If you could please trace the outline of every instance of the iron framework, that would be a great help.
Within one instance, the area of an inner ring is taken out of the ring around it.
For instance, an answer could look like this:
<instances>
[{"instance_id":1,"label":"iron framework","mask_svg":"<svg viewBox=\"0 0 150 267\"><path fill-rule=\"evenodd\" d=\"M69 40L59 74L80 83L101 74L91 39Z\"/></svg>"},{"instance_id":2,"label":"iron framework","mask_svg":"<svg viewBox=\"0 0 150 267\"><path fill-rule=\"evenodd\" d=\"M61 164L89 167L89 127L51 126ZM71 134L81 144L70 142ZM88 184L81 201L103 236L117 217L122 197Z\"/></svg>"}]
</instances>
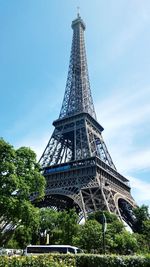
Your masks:
<instances>
[{"instance_id":1,"label":"iron framework","mask_svg":"<svg viewBox=\"0 0 150 267\"><path fill-rule=\"evenodd\" d=\"M131 195L130 190L129 181L125 177L118 173L106 146L102 136L103 127L97 121L92 98L90 87L85 48L84 39L85 24L78 13L78 17L72 22L73 36L68 76L67 80L65 93L59 118L53 122L55 129L41 157L40 162L43 173L47 181L47 185L45 198L38 205L41 207L51 207L60 210L75 207L79 214L86 217L89 212L100 210L107 210L116 214L121 219L123 218L133 229L134 225L134 217L132 213L132 207L137 206ZM36 195L31 198L34 201Z\"/></svg>"}]
</instances>

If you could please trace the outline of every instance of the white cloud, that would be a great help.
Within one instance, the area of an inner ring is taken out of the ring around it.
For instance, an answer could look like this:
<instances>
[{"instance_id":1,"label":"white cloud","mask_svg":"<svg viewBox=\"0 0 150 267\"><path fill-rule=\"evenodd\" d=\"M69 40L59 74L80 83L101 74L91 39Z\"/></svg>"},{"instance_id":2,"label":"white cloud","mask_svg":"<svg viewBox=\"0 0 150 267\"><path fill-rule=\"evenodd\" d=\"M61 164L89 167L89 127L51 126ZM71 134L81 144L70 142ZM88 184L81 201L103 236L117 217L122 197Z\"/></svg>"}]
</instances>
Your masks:
<instances>
[{"instance_id":1,"label":"white cloud","mask_svg":"<svg viewBox=\"0 0 150 267\"><path fill-rule=\"evenodd\" d=\"M150 201L150 183L143 181L134 177L128 177L130 181L131 187L131 188L135 190L136 194L136 201L140 203L148 201Z\"/></svg>"},{"instance_id":2,"label":"white cloud","mask_svg":"<svg viewBox=\"0 0 150 267\"><path fill-rule=\"evenodd\" d=\"M128 176L130 182L134 197L139 205L145 203L150 206L150 183L146 181L136 178L136 173L134 178L134 173L141 172L144 170L150 171L150 141L148 137L150 134L150 107L149 103L150 95L150 87L144 87L136 86L133 88L125 88L122 90L113 90L112 95L108 98L96 104L96 108L98 116L98 121L104 126L105 130L103 135L109 151L116 166L119 172ZM149 177L145 177L146 180Z\"/></svg>"},{"instance_id":3,"label":"white cloud","mask_svg":"<svg viewBox=\"0 0 150 267\"><path fill-rule=\"evenodd\" d=\"M150 99L150 88L148 87L143 88L142 84L141 87L137 86L129 88L120 88L117 90L113 90L112 94L110 97L99 103L96 103L96 106L97 114L102 117L98 118L102 120L107 124L107 128L108 127L113 125L119 127L123 124L127 124L136 123L140 124L142 120L146 118L146 119L149 118L150 112L149 97Z\"/></svg>"},{"instance_id":4,"label":"white cloud","mask_svg":"<svg viewBox=\"0 0 150 267\"><path fill-rule=\"evenodd\" d=\"M103 125L106 130L104 132L104 138L107 144L108 142L111 154L113 159L117 164L118 171L119 170L127 172L133 170L138 170L146 168L150 168L150 144L149 139L145 140L144 136L146 127L150 130L150 127L148 128L150 117L150 107L149 103L150 95L150 89L146 87L141 90L137 87L126 90L122 90L114 91L112 96L105 100L99 103L97 103L96 108L98 116L98 121ZM146 140L147 142L145 145Z\"/></svg>"},{"instance_id":5,"label":"white cloud","mask_svg":"<svg viewBox=\"0 0 150 267\"><path fill-rule=\"evenodd\" d=\"M118 159L117 161L119 166L119 170L121 170L123 172L128 172L128 173L132 171L138 171L148 169L150 169L150 147L149 149L141 151L136 151L132 153L127 153L128 151L125 153L124 157Z\"/></svg>"}]
</instances>

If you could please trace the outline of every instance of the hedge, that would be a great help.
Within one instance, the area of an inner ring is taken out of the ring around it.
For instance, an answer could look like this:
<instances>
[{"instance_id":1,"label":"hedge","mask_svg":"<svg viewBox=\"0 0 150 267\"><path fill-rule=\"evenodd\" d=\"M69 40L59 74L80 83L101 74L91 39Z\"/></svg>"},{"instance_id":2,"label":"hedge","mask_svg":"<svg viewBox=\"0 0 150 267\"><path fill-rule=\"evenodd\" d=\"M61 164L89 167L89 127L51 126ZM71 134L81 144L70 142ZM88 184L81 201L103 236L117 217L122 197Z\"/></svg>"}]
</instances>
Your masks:
<instances>
[{"instance_id":1,"label":"hedge","mask_svg":"<svg viewBox=\"0 0 150 267\"><path fill-rule=\"evenodd\" d=\"M76 257L76 266L79 267L150 267L150 255L140 256L129 256L105 255L85 255L87 254Z\"/></svg>"},{"instance_id":2,"label":"hedge","mask_svg":"<svg viewBox=\"0 0 150 267\"><path fill-rule=\"evenodd\" d=\"M10 257L6 256L0 256L0 267L76 267L76 262L75 257L73 257L69 255L63 255L57 254L53 255L51 254L52 255L33 256L14 256Z\"/></svg>"},{"instance_id":3,"label":"hedge","mask_svg":"<svg viewBox=\"0 0 150 267\"><path fill-rule=\"evenodd\" d=\"M140 256L126 256L96 255L88 254L90 255L85 254L79 255L66 255L50 254L52 255L37 256L27 257L23 256L17 257L16 256L10 257L4 256L0 256L0 267L150 267L150 255Z\"/></svg>"}]
</instances>

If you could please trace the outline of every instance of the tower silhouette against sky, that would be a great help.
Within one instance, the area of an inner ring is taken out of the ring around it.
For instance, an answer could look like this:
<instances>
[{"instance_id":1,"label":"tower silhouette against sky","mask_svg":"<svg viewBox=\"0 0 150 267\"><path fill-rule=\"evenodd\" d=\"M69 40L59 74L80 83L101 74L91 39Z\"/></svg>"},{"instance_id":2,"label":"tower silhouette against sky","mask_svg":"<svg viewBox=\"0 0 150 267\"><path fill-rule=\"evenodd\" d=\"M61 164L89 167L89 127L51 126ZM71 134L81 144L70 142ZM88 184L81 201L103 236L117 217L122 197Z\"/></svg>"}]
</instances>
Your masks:
<instances>
[{"instance_id":1,"label":"tower silhouette against sky","mask_svg":"<svg viewBox=\"0 0 150 267\"><path fill-rule=\"evenodd\" d=\"M136 204L130 193L130 188L128 179L118 173L106 146L102 136L103 127L97 121L90 88L84 38L85 24L78 13L76 20L72 21L73 36L69 68L66 86L65 93L60 113L59 118L53 122L55 128L49 141L41 157L40 162L42 170L47 182L45 198L38 204L41 207L50 207L59 210L68 209L74 207L80 215L86 217L89 212L100 210L107 210L122 218L133 228L134 226L134 217L132 214L132 209Z\"/></svg>"}]
</instances>

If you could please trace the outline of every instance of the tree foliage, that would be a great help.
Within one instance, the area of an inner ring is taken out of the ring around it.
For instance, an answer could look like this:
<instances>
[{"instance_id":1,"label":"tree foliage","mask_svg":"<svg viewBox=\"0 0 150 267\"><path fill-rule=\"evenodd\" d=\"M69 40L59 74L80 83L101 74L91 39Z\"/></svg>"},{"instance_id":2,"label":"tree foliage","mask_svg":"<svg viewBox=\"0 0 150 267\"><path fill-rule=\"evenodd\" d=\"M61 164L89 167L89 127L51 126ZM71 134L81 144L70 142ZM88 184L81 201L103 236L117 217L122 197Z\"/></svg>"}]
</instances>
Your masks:
<instances>
[{"instance_id":1,"label":"tree foliage","mask_svg":"<svg viewBox=\"0 0 150 267\"><path fill-rule=\"evenodd\" d=\"M78 222L78 216L74 210L64 211L60 211L58 212L53 210L49 208L42 208L40 211L40 222L39 226L38 231L35 236L35 233L32 238L36 243L46 244L47 240L47 234L49 237L49 243L52 244L68 244L72 245L73 243L73 237L77 235L79 226L77 220Z\"/></svg>"},{"instance_id":2,"label":"tree foliage","mask_svg":"<svg viewBox=\"0 0 150 267\"><path fill-rule=\"evenodd\" d=\"M80 247L85 250L85 251L89 253L92 252L98 252L102 251L102 226L95 220L89 220L85 222L86 223L80 226L80 231L78 232L78 236L74 239L75 245L79 246Z\"/></svg>"},{"instance_id":3,"label":"tree foliage","mask_svg":"<svg viewBox=\"0 0 150 267\"><path fill-rule=\"evenodd\" d=\"M134 209L134 213L136 218L136 224L135 229L136 227L136 232L142 234L145 228L146 231L144 224L145 221L150 221L150 216L148 208L148 206L144 205L140 206L142 207L138 207Z\"/></svg>"},{"instance_id":4,"label":"tree foliage","mask_svg":"<svg viewBox=\"0 0 150 267\"><path fill-rule=\"evenodd\" d=\"M39 166L36 161L36 155L30 148L22 147L16 150L9 144L2 139L0 139L0 245L4 244L9 238L14 229L20 225L35 227L35 224L38 224L38 210L32 204L30 200L30 196L36 192L37 194L37 199L38 199L44 196L45 182L45 178L40 174L39 170Z\"/></svg>"},{"instance_id":5,"label":"tree foliage","mask_svg":"<svg viewBox=\"0 0 150 267\"><path fill-rule=\"evenodd\" d=\"M116 234L114 238L114 245L112 249L114 253L122 254L126 255L135 253L137 251L138 247L138 243L136 238L135 235L127 231L124 231L120 234Z\"/></svg>"},{"instance_id":6,"label":"tree foliage","mask_svg":"<svg viewBox=\"0 0 150 267\"><path fill-rule=\"evenodd\" d=\"M73 245L73 240L74 236L76 236L78 232L78 216L75 211L74 209L68 211L64 211L60 213L59 212L58 223L58 228L61 229L60 234L60 239L59 243L64 244L69 244Z\"/></svg>"},{"instance_id":7,"label":"tree foliage","mask_svg":"<svg viewBox=\"0 0 150 267\"><path fill-rule=\"evenodd\" d=\"M102 224L103 220L103 212L106 218L107 223L112 223L118 221L118 219L116 215L111 213L107 211L97 211L95 212L94 212L90 214L89 213L88 220L92 220L94 219L100 223Z\"/></svg>"},{"instance_id":8,"label":"tree foliage","mask_svg":"<svg viewBox=\"0 0 150 267\"><path fill-rule=\"evenodd\" d=\"M81 248L86 252L91 253L103 253L102 225L101 223L94 219L90 217L84 224L80 225L78 223L78 216L74 210L66 211L55 211L49 208L43 208L39 210L39 220L40 222L37 228L33 229L20 226L15 232L13 239L9 244L17 244L17 246L24 247L29 243L36 244L46 244L47 240L47 233L49 236L49 244L68 244L77 246ZM117 217L112 214L109 214L109 219L107 222L107 230L105 234L106 253L127 254L142 253L147 253L150 251L149 246L150 221L148 220L144 221L143 224L144 228L142 234L136 233L131 233L126 230L124 225ZM92 216L96 217L94 214ZM108 213L104 212L106 214Z\"/></svg>"}]
</instances>

